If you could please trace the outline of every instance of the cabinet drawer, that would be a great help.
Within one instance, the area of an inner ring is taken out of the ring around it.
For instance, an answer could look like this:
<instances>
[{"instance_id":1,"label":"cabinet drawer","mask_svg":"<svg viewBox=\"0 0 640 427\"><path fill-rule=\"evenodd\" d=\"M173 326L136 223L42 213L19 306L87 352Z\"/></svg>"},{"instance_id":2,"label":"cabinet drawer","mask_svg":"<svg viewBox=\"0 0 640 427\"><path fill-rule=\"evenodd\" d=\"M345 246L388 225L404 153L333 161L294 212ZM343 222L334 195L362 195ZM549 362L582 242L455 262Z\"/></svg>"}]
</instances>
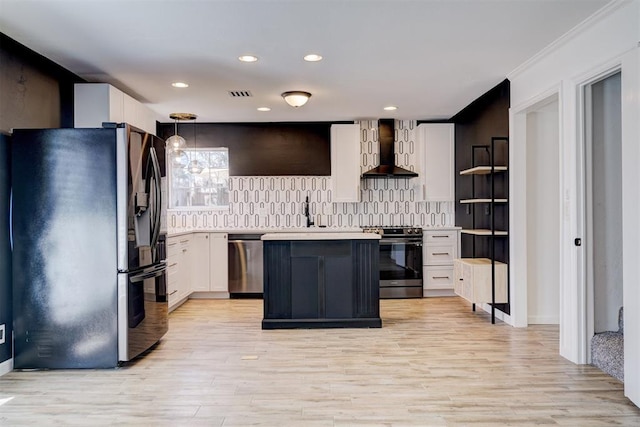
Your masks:
<instances>
[{"instance_id":1,"label":"cabinet drawer","mask_svg":"<svg viewBox=\"0 0 640 427\"><path fill-rule=\"evenodd\" d=\"M423 251L424 265L452 265L455 257L455 245L439 245L437 246L423 246Z\"/></svg>"},{"instance_id":2,"label":"cabinet drawer","mask_svg":"<svg viewBox=\"0 0 640 427\"><path fill-rule=\"evenodd\" d=\"M446 244L457 245L457 231L434 231L430 230L423 232L423 239L425 244L428 245L434 244L435 245L448 245Z\"/></svg>"},{"instance_id":3,"label":"cabinet drawer","mask_svg":"<svg viewBox=\"0 0 640 427\"><path fill-rule=\"evenodd\" d=\"M166 252L167 258L170 258L175 256L179 254L181 250L179 240L175 239L168 239L167 242L166 248Z\"/></svg>"},{"instance_id":4,"label":"cabinet drawer","mask_svg":"<svg viewBox=\"0 0 640 427\"><path fill-rule=\"evenodd\" d=\"M424 270L424 289L453 289L454 285L454 270L452 266L450 267L439 268L425 267Z\"/></svg>"}]
</instances>

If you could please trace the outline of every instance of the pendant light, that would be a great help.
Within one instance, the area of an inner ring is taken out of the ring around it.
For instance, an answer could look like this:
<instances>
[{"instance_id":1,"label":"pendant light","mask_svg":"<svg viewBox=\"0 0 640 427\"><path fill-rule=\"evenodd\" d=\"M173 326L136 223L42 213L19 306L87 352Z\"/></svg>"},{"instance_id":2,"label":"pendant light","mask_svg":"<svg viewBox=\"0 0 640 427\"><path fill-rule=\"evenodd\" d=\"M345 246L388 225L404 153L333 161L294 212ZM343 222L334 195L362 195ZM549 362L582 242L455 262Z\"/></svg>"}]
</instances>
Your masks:
<instances>
[{"instance_id":1,"label":"pendant light","mask_svg":"<svg viewBox=\"0 0 640 427\"><path fill-rule=\"evenodd\" d=\"M204 170L204 166L197 158L197 137L196 120L197 116L195 114L191 114L191 119L195 122L193 123L194 131L194 147L193 151L192 158L187 167L188 172L194 175L200 174Z\"/></svg>"},{"instance_id":2,"label":"pendant light","mask_svg":"<svg viewBox=\"0 0 640 427\"><path fill-rule=\"evenodd\" d=\"M182 113L170 113L170 118L174 119L174 135L169 137L166 141L166 145L169 149L173 151L177 151L185 147L186 143L185 139L177 133L177 124L179 119L177 115Z\"/></svg>"}]
</instances>

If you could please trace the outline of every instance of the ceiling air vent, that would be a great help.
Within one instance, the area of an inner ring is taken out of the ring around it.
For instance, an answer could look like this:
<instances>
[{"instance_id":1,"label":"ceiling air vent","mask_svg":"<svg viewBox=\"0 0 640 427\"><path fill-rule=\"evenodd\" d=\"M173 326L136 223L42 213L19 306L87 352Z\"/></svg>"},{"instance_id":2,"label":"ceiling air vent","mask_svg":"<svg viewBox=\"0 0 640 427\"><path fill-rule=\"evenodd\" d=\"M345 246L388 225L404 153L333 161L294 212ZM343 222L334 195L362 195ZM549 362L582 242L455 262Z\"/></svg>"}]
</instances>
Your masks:
<instances>
[{"instance_id":1,"label":"ceiling air vent","mask_svg":"<svg viewBox=\"0 0 640 427\"><path fill-rule=\"evenodd\" d=\"M236 90L232 91L228 91L229 96L234 97L252 97L252 95L250 91L244 90Z\"/></svg>"}]
</instances>

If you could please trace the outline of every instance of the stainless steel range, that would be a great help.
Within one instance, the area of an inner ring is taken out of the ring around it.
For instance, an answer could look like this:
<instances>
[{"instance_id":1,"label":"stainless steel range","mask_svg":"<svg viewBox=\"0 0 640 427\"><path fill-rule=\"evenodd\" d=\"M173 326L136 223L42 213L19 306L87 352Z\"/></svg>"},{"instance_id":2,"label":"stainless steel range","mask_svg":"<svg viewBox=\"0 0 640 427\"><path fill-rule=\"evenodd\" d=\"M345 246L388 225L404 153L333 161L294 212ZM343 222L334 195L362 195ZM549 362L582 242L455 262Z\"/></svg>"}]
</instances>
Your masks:
<instances>
[{"instance_id":1,"label":"stainless steel range","mask_svg":"<svg viewBox=\"0 0 640 427\"><path fill-rule=\"evenodd\" d=\"M414 227L364 227L363 231L369 233L376 233L381 235L380 246L380 298L384 299L397 298L421 298L423 294L422 251L422 229Z\"/></svg>"}]
</instances>

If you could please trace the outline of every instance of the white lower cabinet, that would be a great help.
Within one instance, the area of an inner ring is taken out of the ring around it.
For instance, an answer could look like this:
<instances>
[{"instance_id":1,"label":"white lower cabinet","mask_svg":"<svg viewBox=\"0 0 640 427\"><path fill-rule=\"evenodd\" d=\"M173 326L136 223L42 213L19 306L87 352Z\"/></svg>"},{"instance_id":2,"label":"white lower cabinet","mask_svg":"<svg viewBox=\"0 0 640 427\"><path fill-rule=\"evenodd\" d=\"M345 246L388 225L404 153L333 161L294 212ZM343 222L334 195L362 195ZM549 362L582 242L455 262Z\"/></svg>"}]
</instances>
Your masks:
<instances>
[{"instance_id":1,"label":"white lower cabinet","mask_svg":"<svg viewBox=\"0 0 640 427\"><path fill-rule=\"evenodd\" d=\"M191 298L228 298L228 279L227 254L228 250L227 243L227 233L217 233L195 232L192 238L192 248L190 257L192 280L192 291Z\"/></svg>"},{"instance_id":2,"label":"white lower cabinet","mask_svg":"<svg viewBox=\"0 0 640 427\"><path fill-rule=\"evenodd\" d=\"M176 308L188 298L191 292L191 262L190 258L191 252L191 236L183 236L168 237L167 242L167 262L168 266L167 277L167 285L168 303L170 311Z\"/></svg>"},{"instance_id":3,"label":"white lower cabinet","mask_svg":"<svg viewBox=\"0 0 640 427\"><path fill-rule=\"evenodd\" d=\"M211 232L196 232L167 238L167 288L169 307L170 312L178 307L189 298L229 298L228 285L228 233Z\"/></svg>"},{"instance_id":4,"label":"white lower cabinet","mask_svg":"<svg viewBox=\"0 0 640 427\"><path fill-rule=\"evenodd\" d=\"M442 296L454 296L454 260L458 257L459 239L459 232L456 230L423 230L423 296L427 297Z\"/></svg>"},{"instance_id":5,"label":"white lower cabinet","mask_svg":"<svg viewBox=\"0 0 640 427\"><path fill-rule=\"evenodd\" d=\"M209 260L210 256L210 233L194 233L192 245L193 249L191 253L192 275L192 292L208 292L210 288Z\"/></svg>"},{"instance_id":6,"label":"white lower cabinet","mask_svg":"<svg viewBox=\"0 0 640 427\"><path fill-rule=\"evenodd\" d=\"M229 296L228 291L228 237L227 233L210 233L210 251L208 267L209 267L210 287L210 292L221 292L227 297Z\"/></svg>"},{"instance_id":7,"label":"white lower cabinet","mask_svg":"<svg viewBox=\"0 0 640 427\"><path fill-rule=\"evenodd\" d=\"M463 258L456 259L454 263L455 293L472 303L492 303L492 269L491 260L486 258ZM495 303L507 303L507 264L495 261Z\"/></svg>"}]
</instances>

